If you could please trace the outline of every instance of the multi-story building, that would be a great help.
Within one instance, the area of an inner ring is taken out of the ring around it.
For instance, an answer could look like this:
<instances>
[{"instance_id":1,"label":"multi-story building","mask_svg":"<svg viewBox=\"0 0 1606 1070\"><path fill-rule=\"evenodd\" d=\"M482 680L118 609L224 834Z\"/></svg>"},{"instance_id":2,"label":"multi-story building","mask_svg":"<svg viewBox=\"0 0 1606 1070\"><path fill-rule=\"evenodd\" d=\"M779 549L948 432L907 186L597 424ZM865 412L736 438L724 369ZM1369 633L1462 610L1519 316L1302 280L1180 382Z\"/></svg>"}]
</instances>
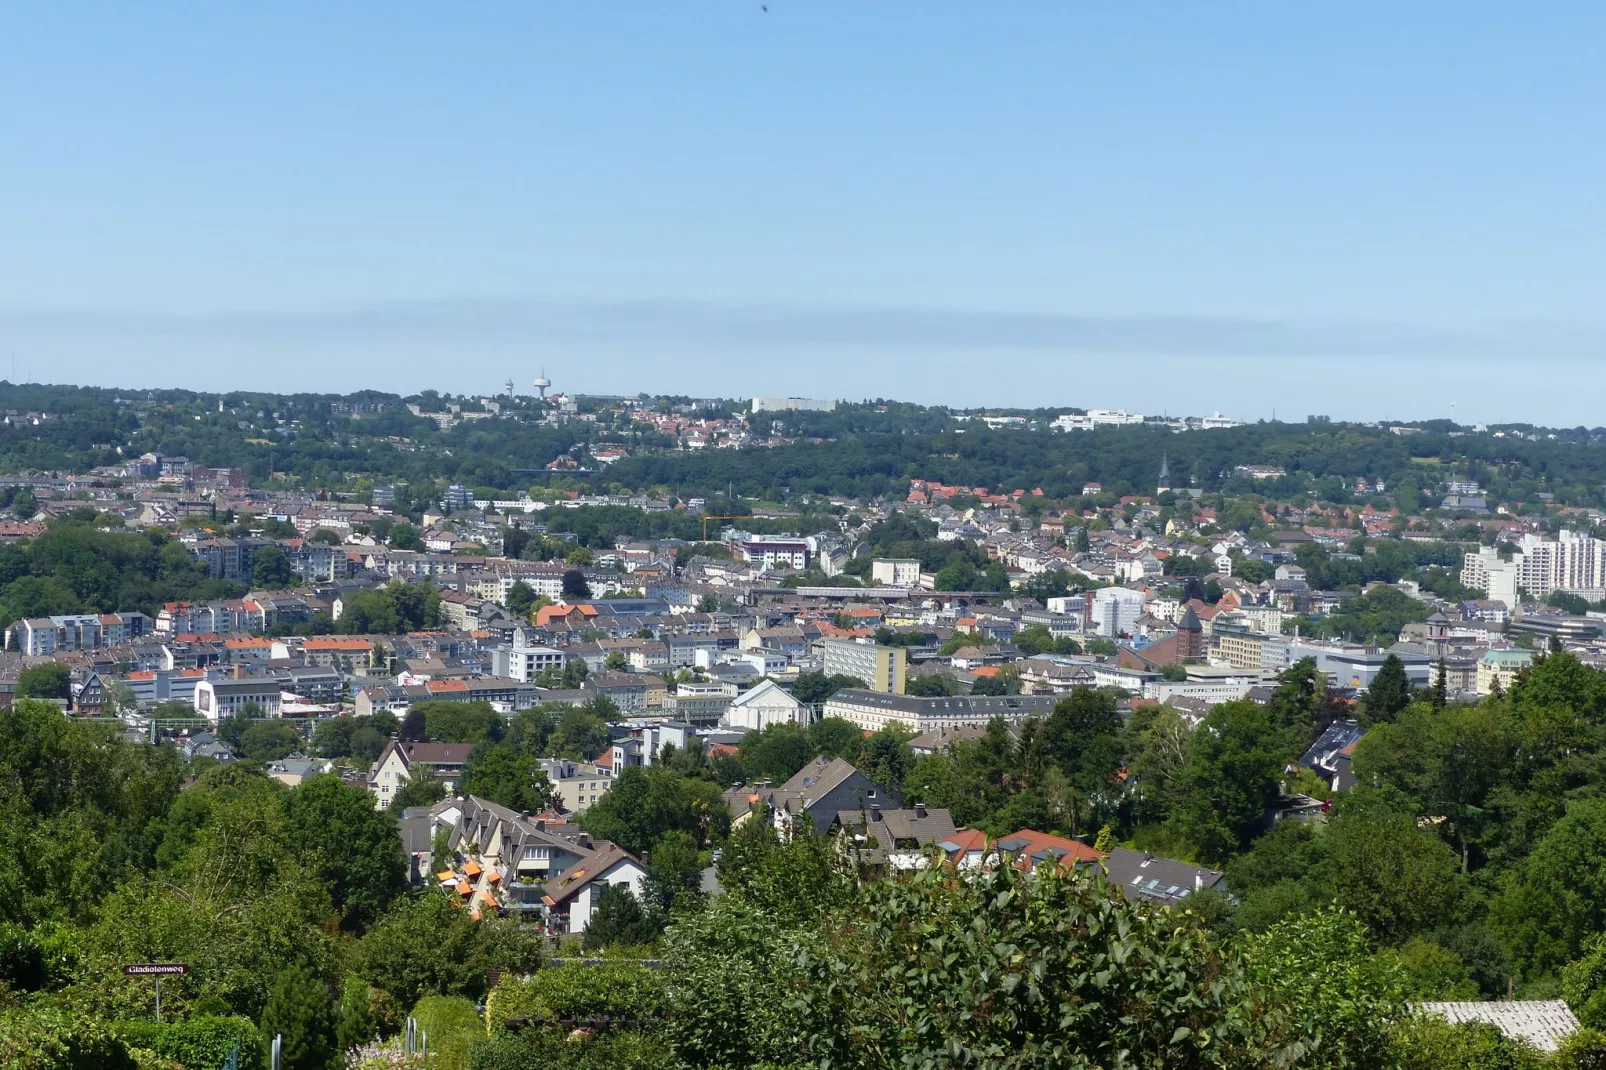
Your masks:
<instances>
[{"instance_id":1,"label":"multi-story building","mask_svg":"<svg viewBox=\"0 0 1606 1070\"><path fill-rule=\"evenodd\" d=\"M875 732L894 724L900 724L919 734L927 732L970 725L985 725L996 717L1011 722L1031 717L1046 717L1060 699L1052 695L1027 695L991 697L965 696L926 698L854 689L839 691L824 703L824 717L842 717L867 731Z\"/></svg>"},{"instance_id":2,"label":"multi-story building","mask_svg":"<svg viewBox=\"0 0 1606 1070\"><path fill-rule=\"evenodd\" d=\"M1145 598L1143 592L1120 587L1101 588L1094 593L1091 606L1091 621L1098 634L1112 639L1122 635L1130 635L1139 617L1144 614Z\"/></svg>"},{"instance_id":3,"label":"multi-story building","mask_svg":"<svg viewBox=\"0 0 1606 1070\"><path fill-rule=\"evenodd\" d=\"M744 561L761 564L767 570L782 566L800 570L806 568L811 551L810 540L803 538L772 535L747 535L738 542L736 548Z\"/></svg>"},{"instance_id":4,"label":"multi-story building","mask_svg":"<svg viewBox=\"0 0 1606 1070\"><path fill-rule=\"evenodd\" d=\"M1480 547L1476 552L1464 554L1460 578L1463 585L1485 591L1487 595L1487 601L1502 603L1508 610L1516 610L1520 608L1517 590L1519 583L1519 564L1513 560L1502 559L1494 547Z\"/></svg>"},{"instance_id":5,"label":"multi-story building","mask_svg":"<svg viewBox=\"0 0 1606 1070\"><path fill-rule=\"evenodd\" d=\"M1519 609L1517 587L1523 588L1532 598L1541 599L1558 590L1580 593L1592 597L1606 596L1606 541L1564 529L1554 538L1528 533L1523 535L1509 561L1502 561L1494 548L1484 547L1463 557L1462 583L1485 590L1490 599L1505 602L1514 610Z\"/></svg>"},{"instance_id":6,"label":"multi-story building","mask_svg":"<svg viewBox=\"0 0 1606 1070\"><path fill-rule=\"evenodd\" d=\"M525 629L515 629L513 644L509 647L496 649L492 654L494 673L520 682L529 683L548 671L562 672L568 659L563 651L547 646L533 643Z\"/></svg>"},{"instance_id":7,"label":"multi-story building","mask_svg":"<svg viewBox=\"0 0 1606 1070\"><path fill-rule=\"evenodd\" d=\"M1269 636L1253 631L1246 622L1226 616L1216 618L1212 630L1212 643L1218 656L1233 668L1258 671L1265 667L1264 648Z\"/></svg>"},{"instance_id":8,"label":"multi-story building","mask_svg":"<svg viewBox=\"0 0 1606 1070\"><path fill-rule=\"evenodd\" d=\"M541 760L541 766L563 810L570 813L583 812L605 795L614 783L611 770L589 763L582 763L559 758Z\"/></svg>"},{"instance_id":9,"label":"multi-story building","mask_svg":"<svg viewBox=\"0 0 1606 1070\"><path fill-rule=\"evenodd\" d=\"M251 537L221 537L200 541L192 550L207 565L210 577L248 585L251 581L255 554L261 548L271 544L269 540Z\"/></svg>"},{"instance_id":10,"label":"multi-story building","mask_svg":"<svg viewBox=\"0 0 1606 1070\"><path fill-rule=\"evenodd\" d=\"M914 587L918 585L922 566L918 559L872 559L871 579L876 585L901 587Z\"/></svg>"},{"instance_id":11,"label":"multi-story building","mask_svg":"<svg viewBox=\"0 0 1606 1070\"><path fill-rule=\"evenodd\" d=\"M374 796L376 808L383 809L388 807L396 791L410 780L432 779L445 781L449 790L461 776L473 745L468 743L440 743L391 740L371 768L369 775L369 789Z\"/></svg>"},{"instance_id":12,"label":"multi-story building","mask_svg":"<svg viewBox=\"0 0 1606 1070\"><path fill-rule=\"evenodd\" d=\"M305 663L310 666L332 667L347 675L367 675L372 665L373 647L367 639L348 636L310 636L303 640L301 650Z\"/></svg>"},{"instance_id":13,"label":"multi-story building","mask_svg":"<svg viewBox=\"0 0 1606 1070\"><path fill-rule=\"evenodd\" d=\"M852 676L864 681L870 690L896 694L904 694L907 663L907 649L903 647L883 646L860 642L850 639L831 639L823 642L823 670L827 676Z\"/></svg>"},{"instance_id":14,"label":"multi-story building","mask_svg":"<svg viewBox=\"0 0 1606 1070\"><path fill-rule=\"evenodd\" d=\"M1519 648L1489 649L1478 660L1475 679L1475 687L1478 693L1488 695L1497 686L1509 693L1518 673L1532 666L1532 652Z\"/></svg>"},{"instance_id":15,"label":"multi-story building","mask_svg":"<svg viewBox=\"0 0 1606 1070\"><path fill-rule=\"evenodd\" d=\"M144 614L136 613L62 615L24 619L14 622L6 631L6 647L29 656L47 656L66 651L96 649L124 645L154 631L155 622Z\"/></svg>"},{"instance_id":16,"label":"multi-story building","mask_svg":"<svg viewBox=\"0 0 1606 1070\"><path fill-rule=\"evenodd\" d=\"M837 402L830 399L812 399L793 397L754 397L751 410L755 415L762 412L819 411L834 411Z\"/></svg>"},{"instance_id":17,"label":"multi-story building","mask_svg":"<svg viewBox=\"0 0 1606 1070\"><path fill-rule=\"evenodd\" d=\"M265 716L274 717L278 715L281 702L282 684L276 676L225 680L204 679L197 682L192 702L199 713L214 723L237 715L249 704L255 704Z\"/></svg>"},{"instance_id":18,"label":"multi-story building","mask_svg":"<svg viewBox=\"0 0 1606 1070\"><path fill-rule=\"evenodd\" d=\"M523 815L472 795L466 798L461 816L449 842L455 858L453 868L435 875L442 889L461 898L475 918L492 908L544 922L552 932L583 933L602 893L607 887L623 887L640 896L644 891L646 871L637 860L609 841L594 840L576 825Z\"/></svg>"}]
</instances>

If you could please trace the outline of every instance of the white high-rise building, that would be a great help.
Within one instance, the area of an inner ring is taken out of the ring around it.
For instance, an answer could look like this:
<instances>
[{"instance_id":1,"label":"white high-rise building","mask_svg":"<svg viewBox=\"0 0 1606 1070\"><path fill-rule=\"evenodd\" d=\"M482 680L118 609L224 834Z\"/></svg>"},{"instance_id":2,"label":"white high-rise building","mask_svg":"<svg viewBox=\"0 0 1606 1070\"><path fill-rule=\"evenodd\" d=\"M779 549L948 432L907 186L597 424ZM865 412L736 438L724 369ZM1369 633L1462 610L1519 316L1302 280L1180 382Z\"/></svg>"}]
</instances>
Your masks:
<instances>
[{"instance_id":1,"label":"white high-rise building","mask_svg":"<svg viewBox=\"0 0 1606 1070\"><path fill-rule=\"evenodd\" d=\"M1142 592L1119 587L1108 587L1094 592L1091 613L1093 626L1101 636L1113 639L1123 635L1131 635L1139 617L1143 615L1146 599Z\"/></svg>"},{"instance_id":2,"label":"white high-rise building","mask_svg":"<svg viewBox=\"0 0 1606 1070\"><path fill-rule=\"evenodd\" d=\"M1502 560L1493 547L1481 547L1477 552L1464 554L1460 580L1466 586L1484 590L1490 600L1502 602L1511 610L1519 609L1517 590L1519 582L1517 560Z\"/></svg>"},{"instance_id":3,"label":"white high-rise building","mask_svg":"<svg viewBox=\"0 0 1606 1070\"><path fill-rule=\"evenodd\" d=\"M1518 609L1517 587L1521 587L1531 598L1542 599L1558 590L1580 593L1598 599L1606 587L1606 541L1563 529L1555 539L1530 533L1523 535L1518 549L1508 561L1502 561L1493 548L1485 547L1464 556L1461 580L1465 585L1485 589L1490 599L1504 602L1513 610Z\"/></svg>"}]
</instances>

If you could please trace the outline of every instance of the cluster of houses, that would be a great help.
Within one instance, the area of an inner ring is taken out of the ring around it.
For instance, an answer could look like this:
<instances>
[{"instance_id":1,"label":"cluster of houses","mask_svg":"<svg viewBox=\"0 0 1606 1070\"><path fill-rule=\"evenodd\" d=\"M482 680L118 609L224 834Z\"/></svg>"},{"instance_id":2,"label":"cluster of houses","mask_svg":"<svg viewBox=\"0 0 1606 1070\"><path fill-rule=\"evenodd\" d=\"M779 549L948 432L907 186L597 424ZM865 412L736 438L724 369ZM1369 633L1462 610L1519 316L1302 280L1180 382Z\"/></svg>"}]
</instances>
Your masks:
<instances>
[{"instance_id":1,"label":"cluster of houses","mask_svg":"<svg viewBox=\"0 0 1606 1070\"><path fill-rule=\"evenodd\" d=\"M948 811L904 802L843 759L813 759L782 785L742 785L725 792L733 823L758 821L772 824L782 838L811 835L835 837L844 863L869 876L945 862L965 871L1009 863L1027 869L1043 864L1103 868L1111 885L1128 897L1163 906L1177 905L1198 892L1226 889L1222 872L1123 848L1103 852L1077 840L1026 829L995 839L976 829L956 829ZM605 888L622 887L643 896L647 873L644 863L609 841L592 839L565 812L521 813L469 794L405 811L399 825L415 886L437 886L477 916L494 913L517 916L556 934L584 931ZM719 893L716 869L704 873L704 891Z\"/></svg>"}]
</instances>

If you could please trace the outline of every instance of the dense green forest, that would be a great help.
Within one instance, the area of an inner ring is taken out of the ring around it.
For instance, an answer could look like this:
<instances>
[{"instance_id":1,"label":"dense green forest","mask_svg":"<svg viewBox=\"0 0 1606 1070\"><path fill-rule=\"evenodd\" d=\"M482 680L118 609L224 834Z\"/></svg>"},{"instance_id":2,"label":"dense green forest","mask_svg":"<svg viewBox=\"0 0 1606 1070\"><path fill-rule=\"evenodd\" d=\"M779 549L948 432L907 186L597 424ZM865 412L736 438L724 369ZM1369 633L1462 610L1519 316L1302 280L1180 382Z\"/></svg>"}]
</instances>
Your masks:
<instances>
[{"instance_id":1,"label":"dense green forest","mask_svg":"<svg viewBox=\"0 0 1606 1070\"><path fill-rule=\"evenodd\" d=\"M1353 492L1356 478L1381 479L1406 511L1433 504L1444 479L1478 481L1494 499L1530 502L1543 491L1559 504L1600 505L1606 482L1606 449L1600 428L1541 431L1515 426L1500 438L1429 420L1415 434L1396 435L1387 428L1314 419L1302 424L1263 422L1230 429L1174 434L1155 426L1110 427L1091 432L991 430L981 423L955 421L952 411L891 402L846 403L830 413L789 413L782 422L794 442L765 449L678 451L647 425L626 425L603 406L590 405L597 422L541 423L530 398L508 403L509 417L461 423L442 433L431 420L413 416L399 397L370 392L343 398L331 395L197 394L184 391L134 391L0 383L0 407L57 414L38 426L14 424L0 428L0 470L85 469L153 450L216 467L243 467L260 486L272 471L306 486L353 487L361 480L430 485L441 479L504 492L539 484L665 489L683 495L714 495L732 487L742 496L902 495L911 477L1002 490L1040 488L1053 499L1074 498L1090 479L1115 493L1151 493L1164 454L1174 485L1287 498L1306 495L1341 504L1370 500ZM542 467L583 443L635 445L639 451L596 474L549 475ZM1261 482L1234 471L1242 464L1283 466L1286 477ZM386 404L382 414L354 416L341 406ZM445 400L431 392L414 399L429 412Z\"/></svg>"},{"instance_id":2,"label":"dense green forest","mask_svg":"<svg viewBox=\"0 0 1606 1070\"><path fill-rule=\"evenodd\" d=\"M136 611L154 616L162 603L174 600L237 597L245 590L234 584L209 578L206 565L181 544L159 530L136 534L99 526L87 509L85 515L53 522L45 534L24 544L0 544L0 628L20 618L66 613Z\"/></svg>"}]
</instances>

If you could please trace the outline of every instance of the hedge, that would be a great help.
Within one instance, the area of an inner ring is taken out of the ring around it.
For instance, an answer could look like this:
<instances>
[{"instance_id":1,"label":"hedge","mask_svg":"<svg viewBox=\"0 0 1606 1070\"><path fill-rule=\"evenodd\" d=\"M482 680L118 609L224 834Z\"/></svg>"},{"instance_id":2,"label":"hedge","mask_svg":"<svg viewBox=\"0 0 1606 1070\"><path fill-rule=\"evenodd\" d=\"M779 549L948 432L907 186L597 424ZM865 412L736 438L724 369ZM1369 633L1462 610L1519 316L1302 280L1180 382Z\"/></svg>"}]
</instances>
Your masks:
<instances>
[{"instance_id":1,"label":"hedge","mask_svg":"<svg viewBox=\"0 0 1606 1070\"><path fill-rule=\"evenodd\" d=\"M218 1070L234 1047L239 1044L239 1070L265 1070L268 1062L267 1046L255 1026L247 1019L240 1017L198 1017L162 1023L129 1021L117 1022L115 1030L128 1046L146 1050L179 1063L187 1070Z\"/></svg>"},{"instance_id":2,"label":"hedge","mask_svg":"<svg viewBox=\"0 0 1606 1070\"><path fill-rule=\"evenodd\" d=\"M640 964L626 960L595 965L572 964L540 970L527 978L505 976L486 998L486 1025L493 1031L501 1029L510 1018L584 1019L608 1017L613 1018L651 1019L661 1015L663 1000L662 983L655 973Z\"/></svg>"},{"instance_id":3,"label":"hedge","mask_svg":"<svg viewBox=\"0 0 1606 1070\"><path fill-rule=\"evenodd\" d=\"M53 1008L10 1009L0 1014L0 1066L10 1070L136 1070L136 1064L125 1043L100 1022Z\"/></svg>"}]
</instances>

